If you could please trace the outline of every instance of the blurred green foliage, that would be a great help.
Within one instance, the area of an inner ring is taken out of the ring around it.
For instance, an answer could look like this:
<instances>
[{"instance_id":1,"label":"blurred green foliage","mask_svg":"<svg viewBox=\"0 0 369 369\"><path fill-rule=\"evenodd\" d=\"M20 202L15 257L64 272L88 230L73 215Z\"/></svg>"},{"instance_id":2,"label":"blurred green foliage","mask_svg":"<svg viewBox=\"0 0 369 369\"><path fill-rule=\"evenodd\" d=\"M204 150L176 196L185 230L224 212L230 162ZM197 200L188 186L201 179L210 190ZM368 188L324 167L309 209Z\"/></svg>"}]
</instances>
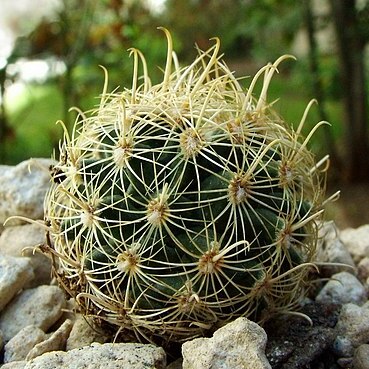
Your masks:
<instances>
[{"instance_id":1,"label":"blurred green foliage","mask_svg":"<svg viewBox=\"0 0 369 369\"><path fill-rule=\"evenodd\" d=\"M5 101L0 124L0 163L13 164L32 156L49 157L58 144L62 129L54 124L61 118L68 127L72 126L75 114L68 112L69 107L77 106L83 110L88 110L96 106L103 84L104 75L99 65L105 66L109 71L109 89L130 87L132 64L127 50L132 47L140 49L147 59L153 84L159 80L162 74L160 67L165 64L166 42L162 32L157 30L157 26L167 27L173 35L175 48L181 62L190 62L196 52L195 44L203 50L212 44L211 37L220 37L227 64L234 65L237 75L252 75L259 67L283 54L293 52L293 43L298 32L304 29L303 1L283 0L166 0L164 9L160 12L148 6L146 1L104 0L100 1L86 0L61 0L62 5L52 19L42 18L29 35L18 39L5 68L21 58L48 60L52 58L61 61L65 67L65 72L40 83L28 83L22 95ZM302 57L296 62L288 62L281 67L281 74L271 83L270 101L280 98L275 104L277 110L290 124L298 124L307 103L314 95L312 78L307 57ZM339 84L338 60L335 54L319 50L319 76L325 95L324 107L332 123L332 133L336 142L342 138L343 113L340 101L342 91ZM323 135L318 135L313 144L318 151L326 146ZM314 108L309 117L310 127L320 119L318 111ZM9 87L18 77L8 76L3 86ZM330 24L323 14L320 26L325 27ZM245 80L246 87L250 80Z\"/></svg>"}]
</instances>

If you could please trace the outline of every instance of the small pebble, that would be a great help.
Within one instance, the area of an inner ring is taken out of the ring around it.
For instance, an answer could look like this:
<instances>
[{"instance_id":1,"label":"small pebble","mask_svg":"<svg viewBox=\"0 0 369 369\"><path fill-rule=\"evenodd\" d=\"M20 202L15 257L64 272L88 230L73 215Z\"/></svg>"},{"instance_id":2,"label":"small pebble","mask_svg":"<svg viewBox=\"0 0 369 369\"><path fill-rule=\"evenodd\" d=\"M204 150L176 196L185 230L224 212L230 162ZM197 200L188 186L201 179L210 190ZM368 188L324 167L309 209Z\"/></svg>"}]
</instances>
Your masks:
<instances>
[{"instance_id":1,"label":"small pebble","mask_svg":"<svg viewBox=\"0 0 369 369\"><path fill-rule=\"evenodd\" d=\"M32 288L44 284L49 284L51 277L51 262L49 258L39 252L33 252L33 247L45 243L45 230L35 224L24 224L26 225L10 226L6 227L0 237L0 254L14 256L18 257L23 256L29 257L34 273L34 279L29 279L24 288Z\"/></svg>"},{"instance_id":2,"label":"small pebble","mask_svg":"<svg viewBox=\"0 0 369 369\"><path fill-rule=\"evenodd\" d=\"M46 353L26 363L25 369L79 369L83 368L104 369L166 369L166 354L162 348L149 344L123 343L116 344L112 343L101 344L97 344L65 352L61 351L55 351Z\"/></svg>"},{"instance_id":3,"label":"small pebble","mask_svg":"<svg viewBox=\"0 0 369 369\"><path fill-rule=\"evenodd\" d=\"M65 348L67 339L72 328L73 324L71 320L67 319L58 329L58 330L54 332L45 340L41 342L34 346L26 356L26 360L28 361L47 352L64 350Z\"/></svg>"},{"instance_id":4,"label":"small pebble","mask_svg":"<svg viewBox=\"0 0 369 369\"><path fill-rule=\"evenodd\" d=\"M2 331L6 342L16 335L20 330L28 325L35 325L42 329L46 332L61 316L66 303L64 293L59 287L45 285L31 289L25 290L14 298L6 307L0 315L0 328Z\"/></svg>"},{"instance_id":5,"label":"small pebble","mask_svg":"<svg viewBox=\"0 0 369 369\"><path fill-rule=\"evenodd\" d=\"M191 341L186 342L182 345L183 363L183 369L209 369L213 368L236 369L272 369L265 355L265 348L267 340L267 336L264 330L257 324L245 318L241 317L217 330L211 338L197 338Z\"/></svg>"},{"instance_id":6,"label":"small pebble","mask_svg":"<svg viewBox=\"0 0 369 369\"><path fill-rule=\"evenodd\" d=\"M363 283L367 283L366 282L369 277L369 257L365 257L359 262L358 267L358 277Z\"/></svg>"},{"instance_id":7,"label":"small pebble","mask_svg":"<svg viewBox=\"0 0 369 369\"><path fill-rule=\"evenodd\" d=\"M16 361L20 361L24 360L31 349L40 342L46 339L46 335L43 330L33 325L29 325L20 330L5 346L4 362L6 363Z\"/></svg>"},{"instance_id":8,"label":"small pebble","mask_svg":"<svg viewBox=\"0 0 369 369\"><path fill-rule=\"evenodd\" d=\"M342 305L348 303L354 303L360 305L364 304L367 299L367 293L365 288L355 276L350 273L346 272L339 272L341 273L334 274L331 278L325 285L316 297L316 302L328 305L332 304L337 305Z\"/></svg>"},{"instance_id":9,"label":"small pebble","mask_svg":"<svg viewBox=\"0 0 369 369\"><path fill-rule=\"evenodd\" d=\"M369 369L369 344L365 344L361 345L356 349L354 353L353 366L356 369Z\"/></svg>"},{"instance_id":10,"label":"small pebble","mask_svg":"<svg viewBox=\"0 0 369 369\"><path fill-rule=\"evenodd\" d=\"M327 221L319 231L320 240L321 240L317 255L318 261L326 263L334 263L335 265L325 265L322 269L329 271L329 275L335 274L344 271L354 274L356 270L355 264L349 252L339 237L339 232L333 223ZM343 265L336 265L341 263Z\"/></svg>"},{"instance_id":11,"label":"small pebble","mask_svg":"<svg viewBox=\"0 0 369 369\"><path fill-rule=\"evenodd\" d=\"M97 327L93 327L93 322L87 317L81 316L83 315L78 314L75 322L69 336L67 340L66 348L68 351L72 349L78 348L90 345L91 343L96 342L103 343L107 341L107 337L102 333L101 333Z\"/></svg>"},{"instance_id":12,"label":"small pebble","mask_svg":"<svg viewBox=\"0 0 369 369\"><path fill-rule=\"evenodd\" d=\"M340 232L340 238L345 245L348 250L357 264L361 259L369 255L369 224L366 225L363 225L357 228L348 228Z\"/></svg>"},{"instance_id":13,"label":"small pebble","mask_svg":"<svg viewBox=\"0 0 369 369\"><path fill-rule=\"evenodd\" d=\"M351 368L355 369L352 367L353 363L353 358L349 358L343 357L345 358L339 358L337 361L338 366L344 369L351 369Z\"/></svg>"},{"instance_id":14,"label":"small pebble","mask_svg":"<svg viewBox=\"0 0 369 369\"><path fill-rule=\"evenodd\" d=\"M12 299L25 285L28 281L34 279L34 274L30 259L22 257L14 257L0 254L0 310L1 312L4 308Z\"/></svg>"},{"instance_id":15,"label":"small pebble","mask_svg":"<svg viewBox=\"0 0 369 369\"><path fill-rule=\"evenodd\" d=\"M33 219L43 219L44 212L43 205L45 195L50 186L50 181L49 166L55 161L40 158L42 159L30 159L22 162L15 166L4 165L0 165L0 223L4 223L10 216L21 216ZM13 219L10 223L11 225L20 224L22 221Z\"/></svg>"},{"instance_id":16,"label":"small pebble","mask_svg":"<svg viewBox=\"0 0 369 369\"><path fill-rule=\"evenodd\" d=\"M366 304L361 307L351 303L342 306L338 321L335 328L336 332L336 338L333 346L337 355L343 357L352 357L355 349L365 343L369 342L369 305Z\"/></svg>"}]
</instances>

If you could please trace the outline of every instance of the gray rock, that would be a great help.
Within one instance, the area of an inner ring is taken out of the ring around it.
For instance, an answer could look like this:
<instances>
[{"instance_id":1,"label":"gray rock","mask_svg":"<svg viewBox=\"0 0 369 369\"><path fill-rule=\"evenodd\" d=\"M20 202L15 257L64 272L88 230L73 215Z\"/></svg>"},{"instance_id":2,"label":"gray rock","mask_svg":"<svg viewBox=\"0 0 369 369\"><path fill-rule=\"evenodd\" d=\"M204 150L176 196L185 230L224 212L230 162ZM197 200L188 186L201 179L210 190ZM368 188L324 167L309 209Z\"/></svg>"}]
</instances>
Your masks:
<instances>
[{"instance_id":1,"label":"gray rock","mask_svg":"<svg viewBox=\"0 0 369 369\"><path fill-rule=\"evenodd\" d=\"M356 369L369 369L369 344L365 344L361 345L355 350L353 362L353 367Z\"/></svg>"},{"instance_id":2,"label":"gray rock","mask_svg":"<svg viewBox=\"0 0 369 369\"><path fill-rule=\"evenodd\" d=\"M333 275L332 277L325 285L316 297L316 301L320 303L327 304L333 304L342 305L348 303L354 303L360 305L364 303L367 299L366 291L364 287L357 278L353 275L347 272L341 272Z\"/></svg>"},{"instance_id":3,"label":"gray rock","mask_svg":"<svg viewBox=\"0 0 369 369\"><path fill-rule=\"evenodd\" d=\"M51 262L46 256L38 252L33 252L32 247L45 243L45 230L35 224L26 224L24 225L6 227L0 237L0 253L5 255L18 256L16 257L23 256L29 257L35 274L35 278L26 284L25 288L30 288L45 284L49 284L51 279Z\"/></svg>"},{"instance_id":4,"label":"gray rock","mask_svg":"<svg viewBox=\"0 0 369 369\"><path fill-rule=\"evenodd\" d=\"M33 325L29 325L20 330L5 346L4 361L6 363L16 361L20 361L25 360L27 355L31 350L34 346L46 339L46 335L43 330Z\"/></svg>"},{"instance_id":5,"label":"gray rock","mask_svg":"<svg viewBox=\"0 0 369 369\"><path fill-rule=\"evenodd\" d=\"M337 362L339 368L348 369L356 369L352 367L353 363L353 358L351 357L342 357L338 359Z\"/></svg>"},{"instance_id":6,"label":"gray rock","mask_svg":"<svg viewBox=\"0 0 369 369\"><path fill-rule=\"evenodd\" d=\"M28 361L43 354L47 352L64 350L65 348L67 339L72 328L72 321L66 320L58 329L58 330L52 333L46 340L41 342L34 346L26 356L26 360Z\"/></svg>"},{"instance_id":7,"label":"gray rock","mask_svg":"<svg viewBox=\"0 0 369 369\"><path fill-rule=\"evenodd\" d=\"M1 312L4 308L12 299L26 284L26 283L34 278L34 274L30 259L22 257L15 257L3 255L0 254L0 310Z\"/></svg>"},{"instance_id":8,"label":"gray rock","mask_svg":"<svg viewBox=\"0 0 369 369\"><path fill-rule=\"evenodd\" d=\"M345 245L341 240L339 236L339 231L332 222L328 222L330 223L325 223L319 232L319 236L321 241L318 250L318 255L317 257L318 261L326 263L342 264L342 266L336 265L327 265L325 269L329 268L330 274L338 273L342 271L346 271L354 274L356 270L355 264L348 250Z\"/></svg>"},{"instance_id":9,"label":"gray rock","mask_svg":"<svg viewBox=\"0 0 369 369\"><path fill-rule=\"evenodd\" d=\"M341 239L352 256L355 262L357 263L364 257L369 255L369 224L354 228L348 228L341 231L340 236Z\"/></svg>"},{"instance_id":10,"label":"gray rock","mask_svg":"<svg viewBox=\"0 0 369 369\"><path fill-rule=\"evenodd\" d=\"M34 325L42 329L46 332L60 317L62 314L62 310L65 306L66 302L63 291L58 286L45 286L47 285L26 290L16 296L6 307L3 311L0 317L0 329L3 333L5 341L8 341L17 334L20 330L28 325Z\"/></svg>"},{"instance_id":11,"label":"gray rock","mask_svg":"<svg viewBox=\"0 0 369 369\"><path fill-rule=\"evenodd\" d=\"M333 344L333 349L337 356L346 357L351 357L352 354L354 350L351 340L348 337L344 336L337 336Z\"/></svg>"},{"instance_id":12,"label":"gray rock","mask_svg":"<svg viewBox=\"0 0 369 369\"><path fill-rule=\"evenodd\" d=\"M358 271L358 277L362 283L367 284L369 284L369 256L365 257L359 262L357 267Z\"/></svg>"},{"instance_id":13,"label":"gray rock","mask_svg":"<svg viewBox=\"0 0 369 369\"><path fill-rule=\"evenodd\" d=\"M45 195L50 185L49 166L54 162L49 159L30 159L15 166L0 165L0 223L4 223L8 217L17 215L33 219L43 219L43 203ZM12 221L12 224L19 224L19 221Z\"/></svg>"},{"instance_id":14,"label":"gray rock","mask_svg":"<svg viewBox=\"0 0 369 369\"><path fill-rule=\"evenodd\" d=\"M107 337L102 333L104 332L99 332L98 328L93 326L93 322L87 317L78 314L74 324L67 341L66 347L67 351L77 348L88 346L94 342L103 343L107 341Z\"/></svg>"},{"instance_id":15,"label":"gray rock","mask_svg":"<svg viewBox=\"0 0 369 369\"><path fill-rule=\"evenodd\" d=\"M128 343L113 344L113 343L97 344L65 352L61 351L55 351L43 354L30 361L25 365L24 369L43 369L47 368L70 369L80 369L84 368L105 369L165 369L166 365L166 355L162 348L151 345Z\"/></svg>"},{"instance_id":16,"label":"gray rock","mask_svg":"<svg viewBox=\"0 0 369 369\"><path fill-rule=\"evenodd\" d=\"M257 324L245 318L241 317L221 328L216 331L212 338L199 338L186 342L182 345L183 363L183 369L270 369L271 367L265 355L265 349L267 338L265 331Z\"/></svg>"},{"instance_id":17,"label":"gray rock","mask_svg":"<svg viewBox=\"0 0 369 369\"><path fill-rule=\"evenodd\" d=\"M1 369L24 369L27 362L25 361L16 361L8 363L7 363L2 366L1 365Z\"/></svg>"},{"instance_id":18,"label":"gray rock","mask_svg":"<svg viewBox=\"0 0 369 369\"><path fill-rule=\"evenodd\" d=\"M337 336L333 346L335 351L339 356L348 357L352 357L355 349L365 343L369 342L369 303L366 304L360 307L354 304L350 303L342 306L338 321L335 328Z\"/></svg>"}]
</instances>

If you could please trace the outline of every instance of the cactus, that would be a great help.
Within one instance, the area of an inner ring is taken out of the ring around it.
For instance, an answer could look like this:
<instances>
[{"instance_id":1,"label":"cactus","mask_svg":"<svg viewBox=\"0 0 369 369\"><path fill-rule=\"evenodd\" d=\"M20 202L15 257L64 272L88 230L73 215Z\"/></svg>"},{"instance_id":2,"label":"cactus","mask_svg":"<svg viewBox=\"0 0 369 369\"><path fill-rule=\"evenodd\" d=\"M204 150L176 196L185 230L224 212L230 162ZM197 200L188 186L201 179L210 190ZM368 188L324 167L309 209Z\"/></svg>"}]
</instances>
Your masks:
<instances>
[{"instance_id":1,"label":"cactus","mask_svg":"<svg viewBox=\"0 0 369 369\"><path fill-rule=\"evenodd\" d=\"M76 299L82 313L94 317L96 322L128 337L144 340L184 341L204 334L239 316L246 316L261 323L275 314L294 310L307 289L316 251L318 226L323 210L325 157L318 163L307 147L312 135L323 122L318 123L304 139L301 134L310 103L299 125L295 130L283 121L266 101L270 81L280 62L291 56L285 56L259 70L246 90L223 61L219 53L220 43L216 37L210 50L200 51L191 66L180 67L173 50L170 33L163 28L168 44L167 58L161 83L152 86L144 57L139 50L133 49L133 86L120 92L107 93L107 74L99 108L85 113L80 111L71 135L64 129L64 139L60 145L60 159L53 169L53 183L45 201L45 218L49 227L47 252L53 257L55 274L65 290ZM258 99L253 96L254 85L262 77L262 89Z\"/></svg>"}]
</instances>

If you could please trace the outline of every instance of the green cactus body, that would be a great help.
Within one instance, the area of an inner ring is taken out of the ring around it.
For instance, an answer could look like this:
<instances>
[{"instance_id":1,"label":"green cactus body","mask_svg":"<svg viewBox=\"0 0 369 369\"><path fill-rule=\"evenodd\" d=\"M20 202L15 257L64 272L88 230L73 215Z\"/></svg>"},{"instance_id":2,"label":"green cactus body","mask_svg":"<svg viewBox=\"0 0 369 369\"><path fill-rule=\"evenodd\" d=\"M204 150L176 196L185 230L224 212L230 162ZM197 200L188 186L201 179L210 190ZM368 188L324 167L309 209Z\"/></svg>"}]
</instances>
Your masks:
<instances>
[{"instance_id":1,"label":"green cactus body","mask_svg":"<svg viewBox=\"0 0 369 369\"><path fill-rule=\"evenodd\" d=\"M140 51L134 50L134 76L132 88L119 93L108 94L105 87L99 108L88 116L81 112L71 137L66 133L61 148L61 159L54 169L56 177L45 201L45 217L50 225L51 251L55 264L55 272L61 283L79 302L81 311L123 332L129 332L141 339L185 340L198 336L239 316L246 316L261 322L276 313L293 309L306 289L309 271L314 260L317 238L317 225L322 212L323 180L319 169L324 160L317 165L306 146L313 132L304 141L300 134L304 118L296 132L276 115L266 101L266 94L270 80L278 65L286 56L263 68L256 76L246 91L219 57L219 39L208 51L202 51L190 66L179 68L173 57L171 35L164 29L168 42L168 53L163 82L152 86ZM253 86L260 75L264 75L264 83L259 99L252 97ZM140 86L137 77L140 59L143 65L144 75Z\"/></svg>"}]
</instances>

